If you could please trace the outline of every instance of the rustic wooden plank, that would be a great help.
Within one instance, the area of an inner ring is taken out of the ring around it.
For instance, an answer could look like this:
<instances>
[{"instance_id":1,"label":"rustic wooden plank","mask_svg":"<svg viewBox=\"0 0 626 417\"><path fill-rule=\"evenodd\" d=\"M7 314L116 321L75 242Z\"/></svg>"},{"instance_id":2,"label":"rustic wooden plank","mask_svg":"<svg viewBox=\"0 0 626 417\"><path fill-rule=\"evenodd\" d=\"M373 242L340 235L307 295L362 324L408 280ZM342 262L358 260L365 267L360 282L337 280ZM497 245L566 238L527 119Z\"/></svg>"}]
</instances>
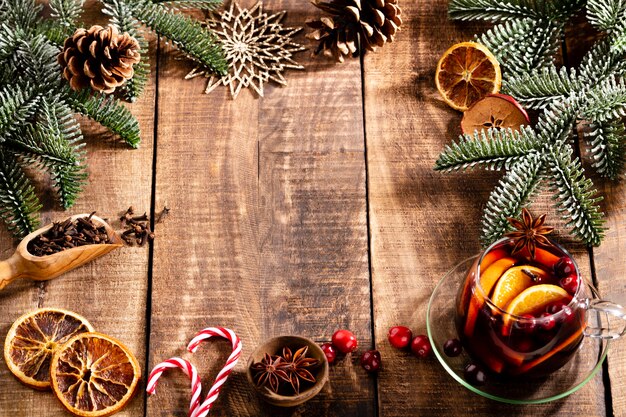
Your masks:
<instances>
[{"instance_id":1,"label":"rustic wooden plank","mask_svg":"<svg viewBox=\"0 0 626 417\"><path fill-rule=\"evenodd\" d=\"M383 356L385 367L379 378L379 413L385 416L426 415L504 415L514 410L515 415L605 415L602 379L597 377L578 393L555 403L537 406L510 406L485 399L464 389L449 376L435 358L420 360L391 348L386 339L387 330L394 325L407 325L417 333L426 333L425 317L428 299L436 283L452 266L478 251L479 224L483 206L498 177L497 173L440 174L433 171L434 162L445 144L458 136L460 115L446 106L439 98L434 83L434 73L439 56L453 43L471 39L482 27L447 21L447 0L434 0L427 2L402 2L405 22L396 42L365 58L365 98L373 294L376 343ZM584 250L576 250L583 272L590 272ZM547 201L534 206L537 212L546 206Z\"/></svg>"},{"instance_id":2,"label":"rustic wooden plank","mask_svg":"<svg viewBox=\"0 0 626 417\"><path fill-rule=\"evenodd\" d=\"M156 207L166 204L173 210L167 220L156 228L160 238L155 242L150 347L150 365L174 355L191 356L182 349L197 330L210 325L231 326L242 338L244 344L243 359L223 391L212 414L227 416L284 415L280 410L262 404L244 379L244 365L250 352L265 339L282 334L300 334L321 342L328 340L336 328L351 328L367 347L371 338L360 71L359 61L340 66L312 59L304 52L296 57L308 70L287 72L288 86L284 88L266 84L265 98L255 98L251 91L243 90L234 102L224 87L203 96L204 80L183 81L182 77L190 69L168 52L161 59L156 195ZM358 366L346 361L332 370L331 382L321 395L288 415L374 415L374 384ZM161 383L159 394L148 401L148 416L185 416L188 402L188 382L183 375L171 375ZM201 371L207 389L230 350L225 342L214 342L202 347L193 359ZM288 10L285 25L301 25L316 10L304 1L266 1L266 11ZM246 0L241 6L251 7L255 2Z\"/></svg>"},{"instance_id":3,"label":"rustic wooden plank","mask_svg":"<svg viewBox=\"0 0 626 417\"><path fill-rule=\"evenodd\" d=\"M39 307L59 307L75 311L90 320L97 330L115 337L124 342L137 356L142 367L145 368L145 310L147 289L148 247L133 248L123 247L100 259L47 283L15 282L0 293L0 338L3 345L5 335L13 321L22 314ZM89 181L75 207L66 212L55 206L52 194L45 195L46 208L42 215L42 224L63 219L72 214L97 210L98 214L112 221L113 226L119 227L118 214L132 204L139 210L150 210L152 170L154 108L156 74L153 68L151 80L143 96L135 103L128 106L139 120L142 131L141 149L133 150L99 126L85 120L83 131L87 145ZM48 417L69 415L51 393L36 392L23 386L12 375L3 364L0 368L0 415L22 417L37 416ZM139 393L119 416L135 416L143 414L143 394ZM93 1L87 5L86 21L103 23L105 17L98 14L100 7ZM0 244L2 256L7 258L14 249L13 243L2 227ZM155 63L156 40L151 41L151 64Z\"/></svg>"}]
</instances>

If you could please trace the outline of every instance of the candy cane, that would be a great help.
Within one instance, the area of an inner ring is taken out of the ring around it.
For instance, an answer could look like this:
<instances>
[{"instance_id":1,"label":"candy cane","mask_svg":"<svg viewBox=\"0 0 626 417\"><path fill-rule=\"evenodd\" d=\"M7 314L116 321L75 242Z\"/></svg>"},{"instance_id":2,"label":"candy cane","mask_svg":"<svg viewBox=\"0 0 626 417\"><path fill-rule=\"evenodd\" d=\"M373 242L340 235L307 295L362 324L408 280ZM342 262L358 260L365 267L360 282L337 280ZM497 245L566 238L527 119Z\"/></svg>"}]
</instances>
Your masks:
<instances>
[{"instance_id":1,"label":"candy cane","mask_svg":"<svg viewBox=\"0 0 626 417\"><path fill-rule=\"evenodd\" d=\"M149 376L146 391L151 395L155 394L157 382L165 370L175 368L179 368L190 378L191 382L192 395L190 405L189 416L192 416L199 404L201 392L201 382L196 367L185 359L175 357L167 360L155 366Z\"/></svg>"},{"instance_id":2,"label":"candy cane","mask_svg":"<svg viewBox=\"0 0 626 417\"><path fill-rule=\"evenodd\" d=\"M219 394L221 388L237 363L241 355L242 348L242 344L238 336L232 330L225 328L217 328L211 327L198 332L196 336L189 342L188 349L191 353L195 353L201 343L206 339L217 336L227 339L232 343L232 352L223 368L218 374L213 385L210 389L206 397L205 401L201 404L192 412L191 417L206 417L211 409Z\"/></svg>"}]
</instances>

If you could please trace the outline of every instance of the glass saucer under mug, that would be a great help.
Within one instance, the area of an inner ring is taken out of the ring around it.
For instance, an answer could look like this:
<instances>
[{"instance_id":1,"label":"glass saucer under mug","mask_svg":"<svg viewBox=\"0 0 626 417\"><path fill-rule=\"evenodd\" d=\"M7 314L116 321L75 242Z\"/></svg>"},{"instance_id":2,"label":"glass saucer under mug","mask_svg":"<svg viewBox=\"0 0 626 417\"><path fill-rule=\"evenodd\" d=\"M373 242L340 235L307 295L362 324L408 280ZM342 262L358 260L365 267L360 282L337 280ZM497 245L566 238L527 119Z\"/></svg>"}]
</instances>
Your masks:
<instances>
[{"instance_id":1,"label":"glass saucer under mug","mask_svg":"<svg viewBox=\"0 0 626 417\"><path fill-rule=\"evenodd\" d=\"M448 357L443 351L443 345L447 340L459 337L455 323L457 304L460 289L464 286L470 270L475 267L481 254L461 262L446 274L437 285L430 298L427 313L427 331L436 357L451 376L464 387L478 394L490 399L512 404L530 404L543 403L559 399L569 395L580 389L598 373L606 357L610 340L587 332L576 351L564 366L544 377L532 379L520 379L491 375L483 386L474 386L464 379L464 369L466 365L474 362L465 349L459 357ZM612 320L606 312L590 309L585 312L588 329L605 329L609 327ZM599 299L597 292L593 287L585 283L592 295L593 299Z\"/></svg>"}]
</instances>

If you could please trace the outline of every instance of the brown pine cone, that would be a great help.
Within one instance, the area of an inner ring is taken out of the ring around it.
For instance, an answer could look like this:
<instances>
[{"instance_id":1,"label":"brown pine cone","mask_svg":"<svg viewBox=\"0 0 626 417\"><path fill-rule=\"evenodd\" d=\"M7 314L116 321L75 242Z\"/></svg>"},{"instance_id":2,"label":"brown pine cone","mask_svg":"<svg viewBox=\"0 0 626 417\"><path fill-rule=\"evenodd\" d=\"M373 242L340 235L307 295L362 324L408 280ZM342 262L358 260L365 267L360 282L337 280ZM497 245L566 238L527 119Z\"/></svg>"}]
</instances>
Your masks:
<instances>
[{"instance_id":1,"label":"brown pine cone","mask_svg":"<svg viewBox=\"0 0 626 417\"><path fill-rule=\"evenodd\" d=\"M375 51L376 47L381 47L387 42L392 42L402 23L400 7L396 4L398 0L332 0L328 2L314 0L312 4L330 15L316 20L307 21L307 25L315 30L306 37L320 42L314 55L322 54L328 57L334 57L337 62L343 62L345 56L358 56L366 51Z\"/></svg>"},{"instance_id":2,"label":"brown pine cone","mask_svg":"<svg viewBox=\"0 0 626 417\"><path fill-rule=\"evenodd\" d=\"M78 28L73 35L65 40L63 51L58 55L57 60L63 69L63 74L74 91L91 86L94 90L106 93L111 93L134 75L133 64L140 62L140 47L138 41L127 33L120 35L115 27L111 26L105 28L95 25L88 29Z\"/></svg>"}]
</instances>

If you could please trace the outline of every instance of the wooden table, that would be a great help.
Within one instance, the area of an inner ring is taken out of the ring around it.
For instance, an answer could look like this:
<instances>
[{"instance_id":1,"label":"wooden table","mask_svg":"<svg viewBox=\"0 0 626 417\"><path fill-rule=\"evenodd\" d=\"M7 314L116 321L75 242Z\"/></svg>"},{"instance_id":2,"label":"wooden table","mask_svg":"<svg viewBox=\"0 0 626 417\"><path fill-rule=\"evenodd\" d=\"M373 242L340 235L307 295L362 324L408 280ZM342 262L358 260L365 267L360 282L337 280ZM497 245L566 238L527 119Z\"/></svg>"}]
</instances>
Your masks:
<instances>
[{"instance_id":1,"label":"wooden table","mask_svg":"<svg viewBox=\"0 0 626 417\"><path fill-rule=\"evenodd\" d=\"M290 71L286 89L268 84L265 99L244 90L234 102L224 87L203 96L204 79L183 80L192 67L164 43L153 39L151 46L152 80L142 100L130 106L142 125L142 148L133 151L86 122L90 182L71 214L93 210L112 219L128 206L154 214L167 204L172 214L156 228L157 238L151 247L125 248L49 283L19 282L0 293L0 337L17 316L40 306L69 308L87 317L99 330L123 340L138 356L145 370L173 355L188 357L183 348L197 330L219 324L235 329L244 341L243 359L225 387L211 416L447 416L491 415L626 416L626 350L623 342L614 343L604 370L574 396L541 406L508 406L474 395L457 384L433 357L424 361L390 347L385 337L390 326L402 324L424 334L427 300L437 281L450 266L478 251L480 213L499 174L487 172L447 175L432 171L441 148L459 134L460 115L440 101L433 82L435 64L445 49L484 28L447 21L447 0L403 1L405 23L396 42L374 54L339 65L301 53L298 57L307 71ZM362 349L375 347L383 353L384 369L378 377L367 376L354 356L332 367L330 382L319 396L298 409L282 410L261 404L244 378L244 362L255 346L272 335L299 334L324 343L340 327L354 331ZM599 180L610 230L601 248L575 250L586 276L595 278L604 297L625 303L626 184ZM35 392L22 386L0 364L0 416L67 416L51 394ZM185 416L188 402L188 380L174 372L163 381L157 396L148 400L142 390L120 416ZM226 341L207 344L193 358L209 385L230 352ZM264 7L271 11L288 10L286 24L297 26L318 12L303 0L267 0ZM45 223L67 215L48 203L42 216ZM6 259L14 249L13 243L2 227L1 250ZM545 202L534 207L538 211L549 206Z\"/></svg>"}]
</instances>

